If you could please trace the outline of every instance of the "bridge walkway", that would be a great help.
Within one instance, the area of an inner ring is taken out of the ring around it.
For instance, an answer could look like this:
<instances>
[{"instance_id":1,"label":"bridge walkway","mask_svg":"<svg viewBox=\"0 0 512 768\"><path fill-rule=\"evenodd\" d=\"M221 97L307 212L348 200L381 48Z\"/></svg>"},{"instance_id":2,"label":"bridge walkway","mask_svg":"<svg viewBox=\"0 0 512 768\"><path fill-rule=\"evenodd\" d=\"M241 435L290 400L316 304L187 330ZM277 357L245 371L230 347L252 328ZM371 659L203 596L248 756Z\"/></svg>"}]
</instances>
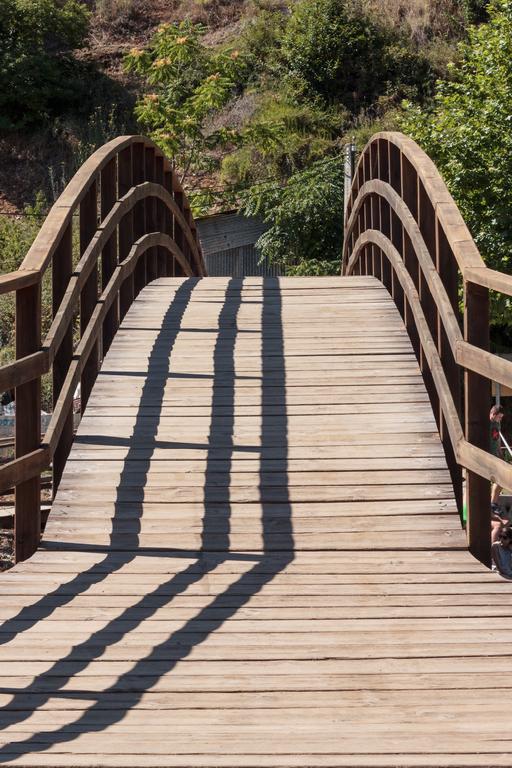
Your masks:
<instances>
[{"instance_id":1,"label":"bridge walkway","mask_svg":"<svg viewBox=\"0 0 512 768\"><path fill-rule=\"evenodd\" d=\"M396 766L466 766L511 765L505 713L511 685L501 657L512 627L512 614L503 606L505 584L467 554L443 452L421 375L400 317L386 289L372 277L341 278L158 279L143 290L130 309L103 364L75 441L39 552L2 577L0 648L0 763L8 765L154 768Z\"/></svg>"}]
</instances>

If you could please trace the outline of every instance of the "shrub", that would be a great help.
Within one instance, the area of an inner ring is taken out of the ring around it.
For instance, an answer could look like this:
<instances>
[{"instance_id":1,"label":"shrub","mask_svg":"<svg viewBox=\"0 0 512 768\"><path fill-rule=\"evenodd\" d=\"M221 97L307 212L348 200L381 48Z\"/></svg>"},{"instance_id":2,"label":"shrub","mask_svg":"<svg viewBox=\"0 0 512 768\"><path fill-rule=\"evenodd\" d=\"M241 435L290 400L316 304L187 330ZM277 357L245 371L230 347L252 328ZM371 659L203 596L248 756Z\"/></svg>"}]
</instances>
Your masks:
<instances>
[{"instance_id":1,"label":"shrub","mask_svg":"<svg viewBox=\"0 0 512 768\"><path fill-rule=\"evenodd\" d=\"M343 203L344 171L342 158L336 157L316 162L309 169L294 174L284 186L274 183L255 186L246 193L243 206L244 215L261 217L271 226L257 243L262 258L284 266L290 274L339 274L343 233Z\"/></svg>"},{"instance_id":2,"label":"shrub","mask_svg":"<svg viewBox=\"0 0 512 768\"><path fill-rule=\"evenodd\" d=\"M422 55L412 50L407 39L380 21L373 15L365 13L361 5L340 0L300 0L294 7L283 38L282 53L285 68L296 84L296 88L311 96L320 96L325 103L340 102L354 113L373 104L380 94L392 92L400 96L400 87L414 88L421 97L428 88L431 81L428 62Z\"/></svg>"},{"instance_id":3,"label":"shrub","mask_svg":"<svg viewBox=\"0 0 512 768\"><path fill-rule=\"evenodd\" d=\"M224 158L222 165L222 175L223 181L233 185L271 178L286 178L295 172L322 158L332 150L347 121L346 112L335 108L323 109L306 101L297 103L284 91L269 91L262 96L259 107L252 119L240 132L239 141L240 147Z\"/></svg>"},{"instance_id":4,"label":"shrub","mask_svg":"<svg viewBox=\"0 0 512 768\"><path fill-rule=\"evenodd\" d=\"M489 23L470 29L468 42L460 45L460 63L452 67L452 80L439 82L433 107L429 111L408 105L402 128L420 143L440 169L485 260L491 268L512 272L512 143L512 67L512 0L495 0L489 7L490 18ZM494 320L510 323L510 300L495 299L493 312Z\"/></svg>"},{"instance_id":5,"label":"shrub","mask_svg":"<svg viewBox=\"0 0 512 768\"><path fill-rule=\"evenodd\" d=\"M45 197L41 194L37 194L35 205L26 207L23 215L19 217L0 216L0 275L17 269L25 256L42 224L47 207ZM0 295L0 366L14 359L15 339L15 297L13 293ZM42 328L43 334L47 331L51 322L52 305L51 292L51 275L47 274L43 280L42 293ZM43 409L48 410L51 406L51 377L44 377L42 391Z\"/></svg>"},{"instance_id":6,"label":"shrub","mask_svg":"<svg viewBox=\"0 0 512 768\"><path fill-rule=\"evenodd\" d=\"M231 100L239 83L243 80L246 66L244 58L237 49L216 51L209 48L201 41L206 29L186 21L179 24L165 24L161 25L147 47L143 49L133 49L125 60L126 68L142 77L151 91L138 101L135 112L141 124L173 159L185 178L190 170L211 170L215 160L210 151L236 140L236 132L222 128L216 131L207 131L208 121Z\"/></svg>"},{"instance_id":7,"label":"shrub","mask_svg":"<svg viewBox=\"0 0 512 768\"><path fill-rule=\"evenodd\" d=\"M74 0L58 3L54 0L1 0L0 10L0 130L29 125L60 111L65 104L78 104L84 87L77 85L77 63L69 53L83 43L88 27L88 14L84 6Z\"/></svg>"}]
</instances>

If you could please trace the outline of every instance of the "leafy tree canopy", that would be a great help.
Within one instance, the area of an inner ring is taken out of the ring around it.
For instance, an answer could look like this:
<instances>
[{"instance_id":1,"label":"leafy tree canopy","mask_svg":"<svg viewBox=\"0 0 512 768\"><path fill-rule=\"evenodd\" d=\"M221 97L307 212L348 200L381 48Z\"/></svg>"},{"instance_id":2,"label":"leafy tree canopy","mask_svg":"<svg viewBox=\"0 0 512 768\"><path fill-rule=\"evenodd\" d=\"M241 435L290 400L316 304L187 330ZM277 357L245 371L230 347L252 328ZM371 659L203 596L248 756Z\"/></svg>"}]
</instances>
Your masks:
<instances>
[{"instance_id":1,"label":"leafy tree canopy","mask_svg":"<svg viewBox=\"0 0 512 768\"><path fill-rule=\"evenodd\" d=\"M438 83L437 91L432 109L426 111L408 104L402 129L414 137L432 158L442 173L488 266L512 273L512 0L494 0L489 7L489 23L470 29L468 41L460 46L461 62L452 67L452 80ZM496 321L509 312L507 301L495 302L494 315Z\"/></svg>"},{"instance_id":2,"label":"leafy tree canopy","mask_svg":"<svg viewBox=\"0 0 512 768\"><path fill-rule=\"evenodd\" d=\"M89 16L85 6L74 0L59 2L55 0L0 0L0 129L10 129L30 125L51 114L58 113L64 103L71 103L80 98L75 81L74 63L69 53L82 44L87 33Z\"/></svg>"},{"instance_id":3,"label":"leafy tree canopy","mask_svg":"<svg viewBox=\"0 0 512 768\"><path fill-rule=\"evenodd\" d=\"M271 225L257 243L262 257L284 266L289 274L339 274L343 233L343 196L344 172L342 158L336 157L317 161L306 170L293 174L284 187L274 183L255 185L246 194L242 211L247 215L258 215Z\"/></svg>"},{"instance_id":4,"label":"leafy tree canopy","mask_svg":"<svg viewBox=\"0 0 512 768\"><path fill-rule=\"evenodd\" d=\"M429 89L432 79L428 62L419 54L411 50L406 41L398 33L365 12L361 4L350 0L300 0L294 7L282 40L282 55L287 73L301 85L307 94L318 96L327 103L340 102L354 113L373 104L378 96L390 91L411 86L423 93Z\"/></svg>"},{"instance_id":5,"label":"leafy tree canopy","mask_svg":"<svg viewBox=\"0 0 512 768\"><path fill-rule=\"evenodd\" d=\"M207 119L230 100L243 77L246 62L237 49L217 51L206 47L202 40L205 30L202 26L185 21L178 24L165 24L160 27L146 49L133 49L125 59L126 69L142 76L150 90L137 103L136 116L155 141L173 158L185 177L190 169L210 171L208 151L231 141L236 141L236 133L226 128L208 131Z\"/></svg>"}]
</instances>

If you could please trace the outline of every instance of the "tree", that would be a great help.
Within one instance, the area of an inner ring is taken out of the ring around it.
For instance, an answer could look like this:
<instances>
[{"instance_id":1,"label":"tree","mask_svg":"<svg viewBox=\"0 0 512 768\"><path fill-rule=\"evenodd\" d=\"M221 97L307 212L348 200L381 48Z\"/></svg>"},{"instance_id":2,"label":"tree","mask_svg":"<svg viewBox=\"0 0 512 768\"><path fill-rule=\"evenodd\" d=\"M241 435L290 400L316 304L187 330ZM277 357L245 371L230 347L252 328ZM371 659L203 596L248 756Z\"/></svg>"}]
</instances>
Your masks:
<instances>
[{"instance_id":1,"label":"tree","mask_svg":"<svg viewBox=\"0 0 512 768\"><path fill-rule=\"evenodd\" d=\"M343 236L343 196L344 172L342 158L337 157L324 159L313 164L306 170L292 175L284 187L274 182L253 186L246 194L243 205L243 214L250 216L261 216L270 226L257 243L262 258L283 266L288 274L303 275L339 274L341 266L341 252Z\"/></svg>"},{"instance_id":2,"label":"tree","mask_svg":"<svg viewBox=\"0 0 512 768\"><path fill-rule=\"evenodd\" d=\"M512 114L512 0L494 0L489 7L489 23L470 28L468 41L460 45L460 63L452 67L452 80L438 83L433 107L427 111L407 104L403 126L431 157L440 169L487 264L501 271L512 272ZM495 321L506 321L510 311L509 300L494 301L493 312Z\"/></svg>"},{"instance_id":3,"label":"tree","mask_svg":"<svg viewBox=\"0 0 512 768\"><path fill-rule=\"evenodd\" d=\"M82 44L88 29L88 13L85 7L74 0L58 3L54 0L2 0L0 4L0 129L4 130L28 126L61 110L63 104L77 103L82 91L77 87L75 62L69 53Z\"/></svg>"},{"instance_id":4,"label":"tree","mask_svg":"<svg viewBox=\"0 0 512 768\"><path fill-rule=\"evenodd\" d=\"M181 172L183 181L191 170L210 170L216 164L211 151L218 147L237 140L237 133L228 129L208 130L207 120L231 99L246 67L237 49L218 52L206 47L202 41L205 30L202 26L185 21L178 24L162 24L147 47L132 49L125 59L126 69L142 76L149 90L136 104L136 116L143 127L174 161Z\"/></svg>"},{"instance_id":5,"label":"tree","mask_svg":"<svg viewBox=\"0 0 512 768\"><path fill-rule=\"evenodd\" d=\"M374 104L379 96L389 93L396 95L403 87L402 98L412 87L414 95L428 91L432 78L427 60L410 49L410 41L373 16L365 13L362 4L351 0L300 0L294 6L282 40L282 55L285 69L296 82L298 88L303 87L306 95L319 97L326 103L340 103L355 113Z\"/></svg>"}]
</instances>

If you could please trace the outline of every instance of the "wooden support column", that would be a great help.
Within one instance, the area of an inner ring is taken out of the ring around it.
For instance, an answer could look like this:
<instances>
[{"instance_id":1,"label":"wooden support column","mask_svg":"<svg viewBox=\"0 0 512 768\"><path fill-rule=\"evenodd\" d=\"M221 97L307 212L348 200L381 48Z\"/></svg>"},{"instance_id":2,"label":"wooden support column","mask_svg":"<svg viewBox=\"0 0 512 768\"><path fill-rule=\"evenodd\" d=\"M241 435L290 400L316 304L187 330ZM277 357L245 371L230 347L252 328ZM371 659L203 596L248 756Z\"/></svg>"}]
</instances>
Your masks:
<instances>
[{"instance_id":1,"label":"wooden support column","mask_svg":"<svg viewBox=\"0 0 512 768\"><path fill-rule=\"evenodd\" d=\"M164 206L164 232L170 237L174 239L174 225L173 218L167 206ZM166 256L166 267L165 276L174 276L174 269L175 259L169 252ZM173 177L172 171L168 170L164 172L164 178L163 183L166 190L172 195L173 191L172 177Z\"/></svg>"},{"instance_id":2,"label":"wooden support column","mask_svg":"<svg viewBox=\"0 0 512 768\"><path fill-rule=\"evenodd\" d=\"M174 237L176 243L183 253L188 262L190 263L190 252L184 236L182 228L177 219L175 217L174 224ZM177 205L182 213L184 210L184 195L175 184L174 189L174 198ZM175 276L183 276L183 271L179 264L175 261ZM174 176L172 181L175 181Z\"/></svg>"},{"instance_id":3,"label":"wooden support column","mask_svg":"<svg viewBox=\"0 0 512 768\"><path fill-rule=\"evenodd\" d=\"M101 172L101 220L103 221L109 213L116 202L117 194L117 165L116 158L113 158ZM101 277L102 291L106 287L117 265L117 231L114 231L102 253L102 273ZM108 312L103 325L103 341L102 358L106 355L119 325L119 299L117 298Z\"/></svg>"},{"instance_id":4,"label":"wooden support column","mask_svg":"<svg viewBox=\"0 0 512 768\"><path fill-rule=\"evenodd\" d=\"M470 471L467 471L466 490L468 546L473 555L488 567L491 563L490 518L490 481ZM489 414L491 398L489 380L467 369L464 376L465 382L465 436L467 441L486 451L489 451ZM464 287L464 335L467 342L485 350L489 350L489 290L474 283L467 282Z\"/></svg>"},{"instance_id":5,"label":"wooden support column","mask_svg":"<svg viewBox=\"0 0 512 768\"><path fill-rule=\"evenodd\" d=\"M141 141L132 146L132 184L135 186L141 184L147 180L145 170L145 146ZM136 242L141 237L148 232L146 218L146 202L142 200L135 205L133 212L133 238L132 242ZM134 273L134 297L144 288L148 281L147 266L147 252L139 258Z\"/></svg>"},{"instance_id":6,"label":"wooden support column","mask_svg":"<svg viewBox=\"0 0 512 768\"><path fill-rule=\"evenodd\" d=\"M73 270L72 247L72 222L70 222L63 234L52 261L52 293L53 315L55 317L69 283ZM68 325L61 343L53 362L53 406L55 407L71 363L73 354L73 324L71 319ZM54 498L58 489L64 468L72 445L74 428L73 421L73 408L72 403L67 414L58 444L53 457L53 479L52 490Z\"/></svg>"},{"instance_id":7,"label":"wooden support column","mask_svg":"<svg viewBox=\"0 0 512 768\"><path fill-rule=\"evenodd\" d=\"M156 200L153 198L147 198L145 202L146 228L147 233L157 232ZM155 182L155 150L151 147L145 147L145 175L146 181ZM147 253L147 282L151 282L158 277L157 258L157 248L150 248Z\"/></svg>"},{"instance_id":8,"label":"wooden support column","mask_svg":"<svg viewBox=\"0 0 512 768\"><path fill-rule=\"evenodd\" d=\"M382 234L387 238L390 239L391 233L391 210L389 205L386 200L381 200L381 216L380 225ZM391 267L386 255L382 251L381 272L381 278L382 282L391 295L392 290L392 286Z\"/></svg>"},{"instance_id":9,"label":"wooden support column","mask_svg":"<svg viewBox=\"0 0 512 768\"><path fill-rule=\"evenodd\" d=\"M457 316L459 315L458 298L458 268L457 263L441 226L436 219L436 268L440 276L452 307ZM438 350L442 365L459 418L462 422L461 391L461 372L455 360L439 312L437 317L438 325ZM440 409L439 416L440 434L453 484L456 500L460 515L462 516L463 498L462 471L460 466L457 462L445 420Z\"/></svg>"},{"instance_id":10,"label":"wooden support column","mask_svg":"<svg viewBox=\"0 0 512 768\"><path fill-rule=\"evenodd\" d=\"M161 200L156 200L156 230L163 233L166 233L165 205ZM157 259L157 276L160 277L167 275L167 255L165 249L160 247L156 249ZM164 184L164 159L162 155L155 156L155 182L161 186Z\"/></svg>"},{"instance_id":11,"label":"wooden support column","mask_svg":"<svg viewBox=\"0 0 512 768\"><path fill-rule=\"evenodd\" d=\"M37 548L40 540L41 526L40 477L36 476L16 486L15 495L15 511L14 534L15 556L16 563L31 556ZM41 382L39 377L16 388L15 394L16 406L15 431L15 454L17 458L39 448L41 435ZM16 358L20 359L39 350L41 342L41 283L16 291Z\"/></svg>"},{"instance_id":12,"label":"wooden support column","mask_svg":"<svg viewBox=\"0 0 512 768\"><path fill-rule=\"evenodd\" d=\"M121 151L118 157L118 197L123 197L130 189L132 185L132 147L130 146ZM118 231L119 235L119 263L122 263L127 256L133 243L133 212L129 211L121 220ZM120 322L124 317L134 299L134 273L132 272L123 282L120 289Z\"/></svg>"},{"instance_id":13,"label":"wooden support column","mask_svg":"<svg viewBox=\"0 0 512 768\"><path fill-rule=\"evenodd\" d=\"M82 255L88 246L97 229L97 183L95 179L80 204L80 254ZM80 294L80 327L81 337L84 334L97 302L98 298L98 268L96 262ZM99 368L99 340L92 347L90 354L82 370L81 381L81 411L84 412Z\"/></svg>"}]
</instances>

